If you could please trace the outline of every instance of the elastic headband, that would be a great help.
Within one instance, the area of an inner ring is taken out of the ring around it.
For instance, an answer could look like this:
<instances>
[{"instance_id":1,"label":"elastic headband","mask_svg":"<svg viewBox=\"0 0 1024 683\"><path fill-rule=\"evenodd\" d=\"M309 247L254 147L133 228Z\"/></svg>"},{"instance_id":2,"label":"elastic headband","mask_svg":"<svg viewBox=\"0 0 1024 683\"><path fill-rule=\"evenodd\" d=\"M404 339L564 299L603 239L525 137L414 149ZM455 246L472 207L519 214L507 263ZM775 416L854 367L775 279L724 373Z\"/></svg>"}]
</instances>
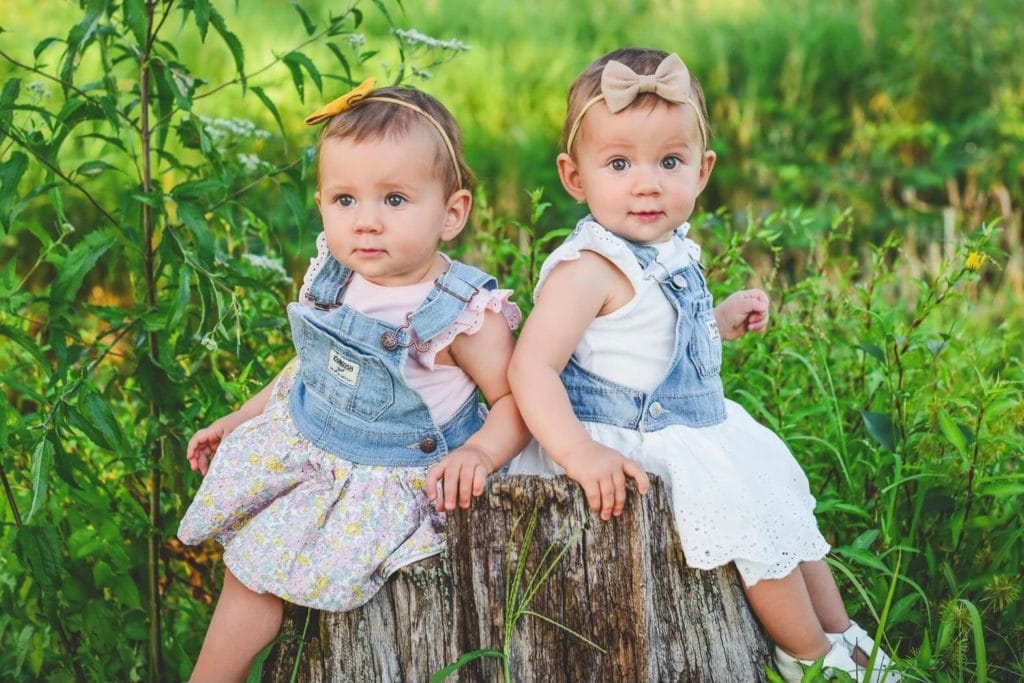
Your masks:
<instances>
[{"instance_id":1,"label":"elastic headband","mask_svg":"<svg viewBox=\"0 0 1024 683\"><path fill-rule=\"evenodd\" d=\"M304 121L306 125L315 125L351 109L362 102L375 101L387 102L408 108L420 114L430 122L440 135L453 163L458 187L462 189L462 174L454 146L447 132L437 119L419 106L394 97L382 95L372 95L376 82L376 78L368 78L357 87L310 114Z\"/></svg>"},{"instance_id":2,"label":"elastic headband","mask_svg":"<svg viewBox=\"0 0 1024 683\"><path fill-rule=\"evenodd\" d=\"M585 103L574 121L567 138L566 152L571 154L572 146L581 125L583 117L592 106L603 99L613 114L625 109L641 94L650 92L668 102L689 105L697 116L703 149L707 149L707 138L706 125L703 115L691 96L691 80L687 68L678 55L673 53L664 58L653 74L640 75L635 72L628 66L615 60L608 61L602 70L601 91Z\"/></svg>"}]
</instances>

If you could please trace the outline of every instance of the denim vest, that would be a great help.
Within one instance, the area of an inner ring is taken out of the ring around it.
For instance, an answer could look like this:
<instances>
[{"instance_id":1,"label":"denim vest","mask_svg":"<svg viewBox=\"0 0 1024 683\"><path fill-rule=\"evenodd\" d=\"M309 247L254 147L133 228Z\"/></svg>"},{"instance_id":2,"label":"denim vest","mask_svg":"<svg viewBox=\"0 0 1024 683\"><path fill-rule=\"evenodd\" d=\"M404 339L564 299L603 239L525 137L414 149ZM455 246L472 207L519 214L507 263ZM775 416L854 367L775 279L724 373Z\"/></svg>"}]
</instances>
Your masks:
<instances>
[{"instance_id":1,"label":"denim vest","mask_svg":"<svg viewBox=\"0 0 1024 683\"><path fill-rule=\"evenodd\" d=\"M656 431L671 425L699 427L721 423L725 418L724 394L720 374L722 348L711 297L699 263L692 257L686 266L671 272L656 259L657 249L622 240L634 255L647 278L654 277L677 312L674 353L666 376L652 392L645 392L611 381L585 369L572 357L560 375L576 415L582 422L595 422L641 431ZM638 330L637 343L643 343L642 330ZM678 230L675 239L683 239L683 234Z\"/></svg>"},{"instance_id":2,"label":"denim vest","mask_svg":"<svg viewBox=\"0 0 1024 683\"><path fill-rule=\"evenodd\" d=\"M476 291L496 288L496 279L472 267L453 260L448 271L437 277L434 286L419 307L406 316L406 324L395 328L357 311L341 302L352 271L330 256L307 290L307 296L316 308L294 302L287 308L301 371L289 395L290 414L299 432L317 447L352 462L366 465L427 466L461 445L483 425L476 393L472 394L444 426L436 425L420 395L406 383L402 373L411 345L427 343L457 320Z\"/></svg>"}]
</instances>

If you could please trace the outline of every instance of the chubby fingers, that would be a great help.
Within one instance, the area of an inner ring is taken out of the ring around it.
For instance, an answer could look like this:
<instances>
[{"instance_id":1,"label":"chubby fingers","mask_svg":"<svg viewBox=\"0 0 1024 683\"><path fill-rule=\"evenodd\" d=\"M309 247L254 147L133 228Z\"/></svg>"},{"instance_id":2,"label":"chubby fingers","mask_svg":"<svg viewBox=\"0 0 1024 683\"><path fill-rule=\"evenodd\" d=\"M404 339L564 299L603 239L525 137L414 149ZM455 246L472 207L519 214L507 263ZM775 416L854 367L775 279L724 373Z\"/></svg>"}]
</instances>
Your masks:
<instances>
[{"instance_id":1,"label":"chubby fingers","mask_svg":"<svg viewBox=\"0 0 1024 683\"><path fill-rule=\"evenodd\" d=\"M646 472L639 463L631 459L627 459L623 466L623 472L627 475L633 478L636 482L638 492L642 495L647 493L650 487L650 480Z\"/></svg>"}]
</instances>

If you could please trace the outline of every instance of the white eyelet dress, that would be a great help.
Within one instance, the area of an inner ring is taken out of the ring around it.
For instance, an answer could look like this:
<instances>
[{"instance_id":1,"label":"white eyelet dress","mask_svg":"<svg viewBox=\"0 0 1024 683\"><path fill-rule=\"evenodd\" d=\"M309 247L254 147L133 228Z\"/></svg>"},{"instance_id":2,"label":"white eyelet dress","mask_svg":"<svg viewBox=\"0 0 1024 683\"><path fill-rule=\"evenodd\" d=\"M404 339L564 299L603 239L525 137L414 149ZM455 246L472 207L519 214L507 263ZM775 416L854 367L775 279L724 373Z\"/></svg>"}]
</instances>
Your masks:
<instances>
[{"instance_id":1,"label":"white eyelet dress","mask_svg":"<svg viewBox=\"0 0 1024 683\"><path fill-rule=\"evenodd\" d=\"M675 521L689 567L711 569L734 561L746 585L789 575L800 562L820 559L830 550L813 517L814 501L805 475L780 437L755 421L739 404L726 400L726 420L704 428L674 425L649 433L601 423L583 422L583 426L595 441L616 449L665 481L672 500ZM628 278L636 293L633 299L619 310L593 320L574 351L574 359L586 370L617 383L650 393L665 377L674 352L676 312L653 277L646 277L632 252L620 239L595 222L585 222L544 262L536 294L542 299L559 293L542 289L547 275L562 262L576 260L584 249L597 252L618 267ZM680 235L658 246L658 261L670 270L700 258L700 247ZM511 464L511 474L557 474L563 471L538 447L531 447Z\"/></svg>"}]
</instances>

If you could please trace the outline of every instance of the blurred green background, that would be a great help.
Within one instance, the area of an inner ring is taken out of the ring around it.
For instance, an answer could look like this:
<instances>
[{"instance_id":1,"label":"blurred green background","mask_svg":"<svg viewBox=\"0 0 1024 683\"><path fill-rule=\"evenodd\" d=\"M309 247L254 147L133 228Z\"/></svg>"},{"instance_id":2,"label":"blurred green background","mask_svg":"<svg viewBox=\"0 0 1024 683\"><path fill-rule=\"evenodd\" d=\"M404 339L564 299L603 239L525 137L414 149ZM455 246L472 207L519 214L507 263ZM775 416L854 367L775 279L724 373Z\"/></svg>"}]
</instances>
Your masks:
<instances>
[{"instance_id":1,"label":"blurred green background","mask_svg":"<svg viewBox=\"0 0 1024 683\"><path fill-rule=\"evenodd\" d=\"M366 77L424 88L446 103L463 126L468 158L479 179L475 217L454 251L514 288L524 311L543 256L582 211L559 187L554 164L569 82L593 59L617 46L642 45L678 52L705 87L718 163L693 221L716 296L749 284L767 288L775 306L769 333L728 346L723 377L728 393L787 441L808 473L847 606L869 631L881 624L910 681L1021 680L1024 631L1019 589L1024 558L1024 346L1022 212L1024 201L1024 24L1019 0L653 1L644 2L310 1L5 0L0 15L0 451L4 496L0 515L0 671L11 680L179 680L187 677L208 621L221 573L216 544L186 549L173 536L198 482L182 457L191 432L233 409L267 382L292 355L282 303L294 298L320 225L312 203L315 131L302 125L303 116ZM149 174L139 122L145 109L152 131ZM151 70L146 104L140 96L140 62ZM141 51L139 35L157 36Z\"/></svg>"}]
</instances>

